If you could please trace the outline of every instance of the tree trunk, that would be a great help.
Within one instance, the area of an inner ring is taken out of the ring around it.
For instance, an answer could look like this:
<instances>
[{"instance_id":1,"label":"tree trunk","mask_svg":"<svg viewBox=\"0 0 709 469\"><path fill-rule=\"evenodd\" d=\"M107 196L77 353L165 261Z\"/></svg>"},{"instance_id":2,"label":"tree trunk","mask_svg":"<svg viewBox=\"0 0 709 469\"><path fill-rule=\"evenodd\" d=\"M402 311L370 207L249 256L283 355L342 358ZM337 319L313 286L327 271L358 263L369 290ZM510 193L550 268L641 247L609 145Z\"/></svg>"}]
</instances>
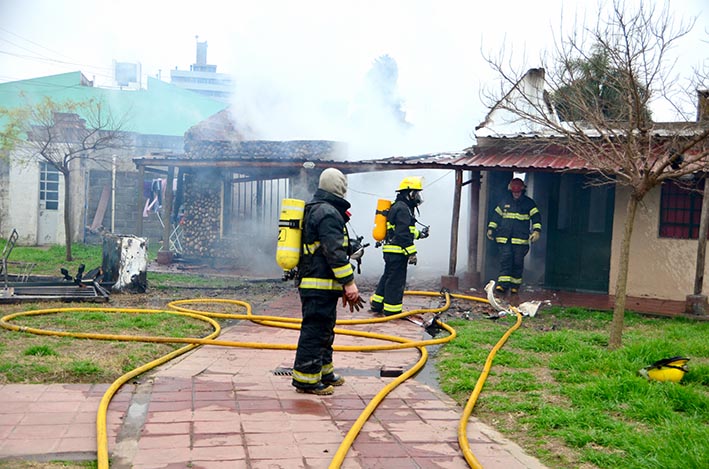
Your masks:
<instances>
[{"instance_id":1,"label":"tree trunk","mask_svg":"<svg viewBox=\"0 0 709 469\"><path fill-rule=\"evenodd\" d=\"M612 350L622 347L622 334L624 326L624 316L627 292L627 284L629 268L631 238L634 225L634 220L639 201L635 194L631 194L627 204L623 238L620 251L619 266L616 283L615 294L613 317L610 331L609 348Z\"/></svg>"},{"instance_id":2,"label":"tree trunk","mask_svg":"<svg viewBox=\"0 0 709 469\"><path fill-rule=\"evenodd\" d=\"M70 170L62 173L63 175L65 185L64 192L64 224L66 248L66 261L72 261L72 240L71 217L72 213L71 194L71 183Z\"/></svg>"}]
</instances>

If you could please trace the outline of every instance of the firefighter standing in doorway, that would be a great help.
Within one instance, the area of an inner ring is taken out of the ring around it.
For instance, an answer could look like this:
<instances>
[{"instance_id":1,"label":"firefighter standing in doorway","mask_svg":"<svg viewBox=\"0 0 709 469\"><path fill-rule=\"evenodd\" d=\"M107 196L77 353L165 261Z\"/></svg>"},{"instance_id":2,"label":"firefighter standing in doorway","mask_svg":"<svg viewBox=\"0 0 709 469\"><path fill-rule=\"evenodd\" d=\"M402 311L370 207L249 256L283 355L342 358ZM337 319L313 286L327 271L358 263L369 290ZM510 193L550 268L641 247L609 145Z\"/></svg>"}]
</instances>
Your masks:
<instances>
[{"instance_id":1,"label":"firefighter standing in doorway","mask_svg":"<svg viewBox=\"0 0 709 469\"><path fill-rule=\"evenodd\" d=\"M371 312L389 316L403 312L403 297L406 281L408 264L417 264L417 250L413 240L423 239L429 236L428 226L419 231L416 227L416 219L413 212L423 201L421 193L423 186L421 177L404 177L396 191L396 199L389 210L386 219L387 228L385 241L382 248L385 264L384 272L378 283L375 293L370 300Z\"/></svg>"},{"instance_id":2,"label":"firefighter standing in doorway","mask_svg":"<svg viewBox=\"0 0 709 469\"><path fill-rule=\"evenodd\" d=\"M362 255L362 247L353 253L346 225L349 219L350 203L346 200L347 180L343 173L334 168L326 168L320 176L318 189L304 210L301 255L298 267L298 284L302 307L302 322L292 374L292 384L298 392L320 395L332 395L335 386L343 385L346 379L334 373L333 356L334 329L338 302L341 297L344 305L349 305L351 312L355 307L358 311L363 305L354 277L354 272L350 260Z\"/></svg>"},{"instance_id":3,"label":"firefighter standing in doorway","mask_svg":"<svg viewBox=\"0 0 709 469\"><path fill-rule=\"evenodd\" d=\"M541 216L535 202L523 193L526 188L524 181L519 178L513 178L508 185L509 194L497 205L491 219L488 224L487 238L496 242L499 250L500 269L495 289L499 293L506 293L508 290L515 295L521 286L524 263L524 259L530 248L530 243L534 243L539 239L542 229Z\"/></svg>"}]
</instances>

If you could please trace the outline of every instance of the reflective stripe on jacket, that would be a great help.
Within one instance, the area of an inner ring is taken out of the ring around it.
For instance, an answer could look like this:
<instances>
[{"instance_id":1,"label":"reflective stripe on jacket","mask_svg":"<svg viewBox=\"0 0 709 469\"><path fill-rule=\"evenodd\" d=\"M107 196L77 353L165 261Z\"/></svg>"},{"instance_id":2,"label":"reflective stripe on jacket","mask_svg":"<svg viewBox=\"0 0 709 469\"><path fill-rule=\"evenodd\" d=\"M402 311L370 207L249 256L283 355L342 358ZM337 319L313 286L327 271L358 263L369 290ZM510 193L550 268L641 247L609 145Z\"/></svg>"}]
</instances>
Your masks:
<instances>
[{"instance_id":1,"label":"reflective stripe on jacket","mask_svg":"<svg viewBox=\"0 0 709 469\"><path fill-rule=\"evenodd\" d=\"M387 227L386 242L382 248L384 253L400 254L408 256L417 253L416 247L413 240L419 238L420 233L415 226L416 221L411 209L404 200L398 198L389 210L387 218Z\"/></svg>"},{"instance_id":2,"label":"reflective stripe on jacket","mask_svg":"<svg viewBox=\"0 0 709 469\"><path fill-rule=\"evenodd\" d=\"M542 232L541 215L534 201L529 197L525 195L521 195L519 199L515 200L511 194L508 194L496 207L492 216L488 224L488 229L492 229L494 238L497 243L505 244L509 242L513 244L529 244L529 238L531 231Z\"/></svg>"}]
</instances>

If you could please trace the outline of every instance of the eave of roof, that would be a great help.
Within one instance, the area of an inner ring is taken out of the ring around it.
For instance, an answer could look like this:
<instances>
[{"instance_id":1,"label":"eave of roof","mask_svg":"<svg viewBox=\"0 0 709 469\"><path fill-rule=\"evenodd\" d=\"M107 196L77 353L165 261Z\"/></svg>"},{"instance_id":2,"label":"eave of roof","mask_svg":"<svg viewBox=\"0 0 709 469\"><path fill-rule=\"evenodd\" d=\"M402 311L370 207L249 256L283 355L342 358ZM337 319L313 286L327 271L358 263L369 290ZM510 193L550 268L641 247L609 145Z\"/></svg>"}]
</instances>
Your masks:
<instances>
[{"instance_id":1,"label":"eave of roof","mask_svg":"<svg viewBox=\"0 0 709 469\"><path fill-rule=\"evenodd\" d=\"M163 167L172 166L182 168L231 168L237 171L241 172L266 168L279 168L289 170L299 169L303 167L335 167L347 174L375 171L384 171L402 169L467 169L459 167L458 160L464 152L452 153L448 152L407 157L400 156L366 160L352 161L329 159L289 158L285 159L276 155L269 157L211 158L187 158L182 155L178 156L160 154L134 158L134 164L138 167Z\"/></svg>"},{"instance_id":2,"label":"eave of roof","mask_svg":"<svg viewBox=\"0 0 709 469\"><path fill-rule=\"evenodd\" d=\"M465 157L460 159L458 163L471 170L486 171L492 170L519 171L558 172L564 171L573 172L594 172L594 168L584 161L569 155L560 155L549 152L535 153L509 154L509 152L493 151L489 151L478 154L471 152Z\"/></svg>"},{"instance_id":3,"label":"eave of roof","mask_svg":"<svg viewBox=\"0 0 709 469\"><path fill-rule=\"evenodd\" d=\"M132 159L137 167L162 167L173 166L183 168L231 168L240 173L268 168L292 171L312 163L316 167L335 167L347 174L375 171L388 171L402 169L431 169L485 171L530 171L553 172L561 171L580 172L594 172L585 162L572 156L559 154L552 151L520 154L512 154L498 150L488 150L477 153L471 149L461 152L449 152L411 156L399 156L376 159L355 161L298 158L284 159L276 156L272 157L213 158L197 159L160 155L153 155Z\"/></svg>"}]
</instances>

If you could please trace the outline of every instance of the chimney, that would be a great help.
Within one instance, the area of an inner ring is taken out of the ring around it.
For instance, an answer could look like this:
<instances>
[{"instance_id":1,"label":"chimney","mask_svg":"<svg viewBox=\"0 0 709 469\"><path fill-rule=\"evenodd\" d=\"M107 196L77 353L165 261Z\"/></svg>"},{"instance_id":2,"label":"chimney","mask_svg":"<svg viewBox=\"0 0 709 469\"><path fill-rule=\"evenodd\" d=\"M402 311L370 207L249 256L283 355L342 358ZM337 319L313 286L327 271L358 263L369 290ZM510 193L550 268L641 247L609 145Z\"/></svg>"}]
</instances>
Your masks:
<instances>
[{"instance_id":1,"label":"chimney","mask_svg":"<svg viewBox=\"0 0 709 469\"><path fill-rule=\"evenodd\" d=\"M709 88L704 90L697 90L698 99L697 110L697 121L702 122L709 121Z\"/></svg>"}]
</instances>

